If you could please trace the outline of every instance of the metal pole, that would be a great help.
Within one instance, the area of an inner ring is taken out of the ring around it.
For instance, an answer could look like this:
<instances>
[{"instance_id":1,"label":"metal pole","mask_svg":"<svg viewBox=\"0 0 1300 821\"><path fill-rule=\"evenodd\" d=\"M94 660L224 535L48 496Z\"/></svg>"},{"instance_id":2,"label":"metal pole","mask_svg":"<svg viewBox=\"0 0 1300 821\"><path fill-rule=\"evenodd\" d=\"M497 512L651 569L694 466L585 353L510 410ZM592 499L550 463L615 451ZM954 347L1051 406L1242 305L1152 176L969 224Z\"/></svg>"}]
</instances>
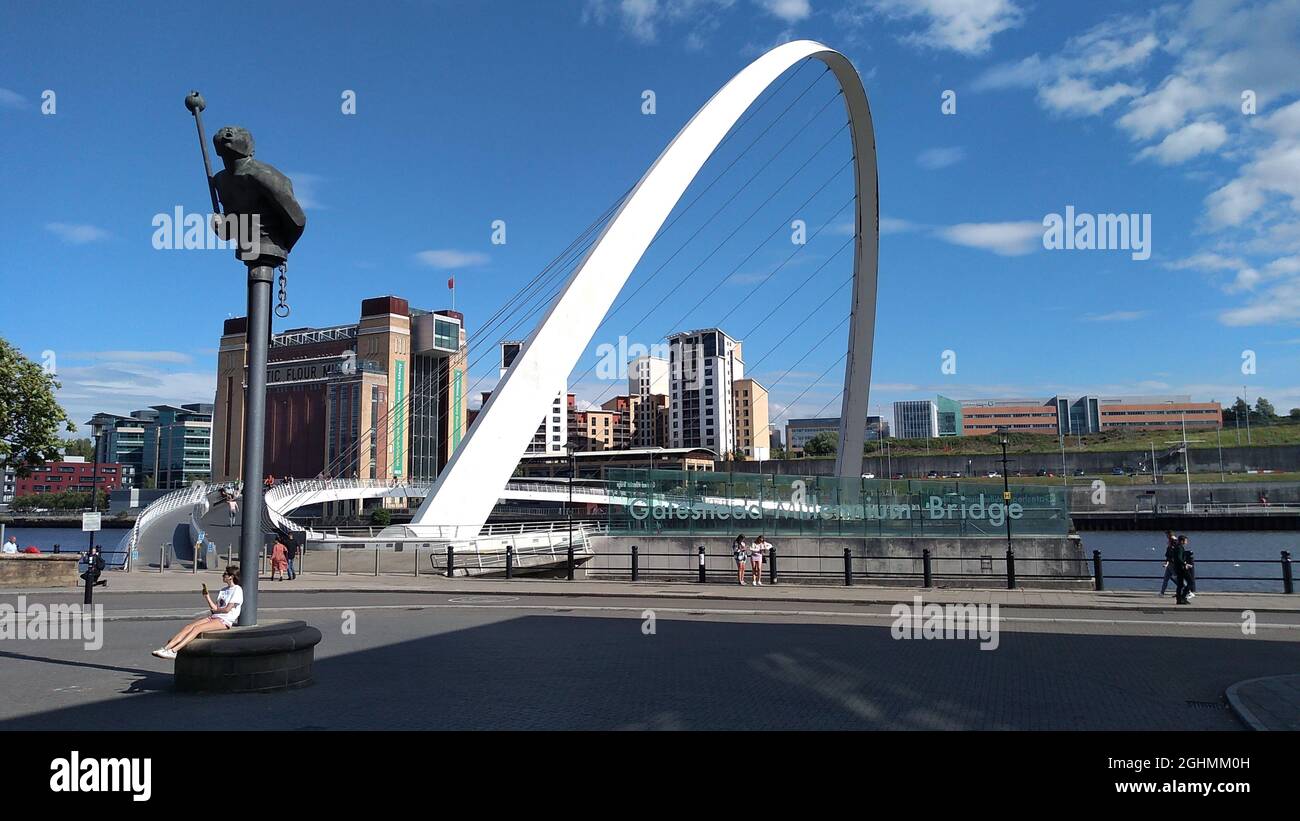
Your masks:
<instances>
[{"instance_id":1,"label":"metal pole","mask_svg":"<svg viewBox=\"0 0 1300 821\"><path fill-rule=\"evenodd\" d=\"M1284 593L1289 594L1294 594L1294 583L1293 579L1290 552L1283 550L1281 553L1281 558L1283 579Z\"/></svg>"},{"instance_id":2,"label":"metal pole","mask_svg":"<svg viewBox=\"0 0 1300 821\"><path fill-rule=\"evenodd\" d=\"M91 494L91 513L97 512L98 469L99 464L98 459L98 453L100 437L98 433L95 437L95 444L93 457L94 461ZM95 531L88 531L88 555L90 550L94 545Z\"/></svg>"},{"instance_id":3,"label":"metal pole","mask_svg":"<svg viewBox=\"0 0 1300 821\"><path fill-rule=\"evenodd\" d=\"M159 572L162 573L164 569L165 556L166 546L165 544L160 544L160 553Z\"/></svg>"},{"instance_id":4,"label":"metal pole","mask_svg":"<svg viewBox=\"0 0 1300 821\"><path fill-rule=\"evenodd\" d=\"M1252 443L1250 424L1250 408L1248 400L1245 400L1246 388L1243 384L1243 400L1246 404L1246 420L1247 440L1247 444L1249 447Z\"/></svg>"},{"instance_id":5,"label":"metal pole","mask_svg":"<svg viewBox=\"0 0 1300 821\"><path fill-rule=\"evenodd\" d=\"M380 548L377 544L375 548L374 576L378 578L380 566Z\"/></svg>"},{"instance_id":6,"label":"metal pole","mask_svg":"<svg viewBox=\"0 0 1300 821\"><path fill-rule=\"evenodd\" d=\"M452 578L454 573L454 548L452 544L448 542L447 549L447 564L446 574L448 578Z\"/></svg>"},{"instance_id":7,"label":"metal pole","mask_svg":"<svg viewBox=\"0 0 1300 821\"><path fill-rule=\"evenodd\" d=\"M419 571L419 547L417 546L415 550L414 571L413 575L418 579Z\"/></svg>"},{"instance_id":8,"label":"metal pole","mask_svg":"<svg viewBox=\"0 0 1300 821\"><path fill-rule=\"evenodd\" d=\"M1103 591L1104 587L1103 566L1101 552L1095 549L1093 552L1094 576L1094 586L1096 591Z\"/></svg>"},{"instance_id":9,"label":"metal pole","mask_svg":"<svg viewBox=\"0 0 1300 821\"><path fill-rule=\"evenodd\" d=\"M1221 426L1216 429L1216 442L1218 449L1218 455L1220 471L1220 478L1222 484L1225 481L1222 455L1221 434Z\"/></svg>"},{"instance_id":10,"label":"metal pole","mask_svg":"<svg viewBox=\"0 0 1300 821\"><path fill-rule=\"evenodd\" d=\"M514 551L513 546L506 546L505 562L506 561L505 577L508 579L513 579Z\"/></svg>"},{"instance_id":11,"label":"metal pole","mask_svg":"<svg viewBox=\"0 0 1300 821\"><path fill-rule=\"evenodd\" d=\"M264 456L267 356L271 324L271 289L275 270L269 265L248 268L247 375L244 407L243 458L244 505L241 535L240 564L245 570L259 567L258 556L264 546L262 523L264 513L264 489L262 483ZM257 625L258 573L244 572L243 580L244 601L238 621L239 626Z\"/></svg>"},{"instance_id":12,"label":"metal pole","mask_svg":"<svg viewBox=\"0 0 1300 821\"><path fill-rule=\"evenodd\" d=\"M1006 555L1007 573L1007 589L1015 589L1016 585L1015 564L1015 558L1014 553L1009 547Z\"/></svg>"},{"instance_id":13,"label":"metal pole","mask_svg":"<svg viewBox=\"0 0 1300 821\"><path fill-rule=\"evenodd\" d=\"M932 556L930 550L927 548L922 551L923 571L923 587L928 588L933 587L932 566Z\"/></svg>"},{"instance_id":14,"label":"metal pole","mask_svg":"<svg viewBox=\"0 0 1300 821\"><path fill-rule=\"evenodd\" d=\"M777 549L773 547L769 549L769 584L775 584L777 580L777 572L776 568L777 564Z\"/></svg>"},{"instance_id":15,"label":"metal pole","mask_svg":"<svg viewBox=\"0 0 1300 821\"><path fill-rule=\"evenodd\" d=\"M638 581L639 573L638 546L634 544L631 548L631 581Z\"/></svg>"},{"instance_id":16,"label":"metal pole","mask_svg":"<svg viewBox=\"0 0 1300 821\"><path fill-rule=\"evenodd\" d=\"M338 576L340 575L341 565L341 555L342 549L341 545L336 547L335 554L336 552L336 568L335 575Z\"/></svg>"},{"instance_id":17,"label":"metal pole","mask_svg":"<svg viewBox=\"0 0 1300 821\"><path fill-rule=\"evenodd\" d=\"M844 582L845 586L852 586L852 561L850 548L846 547L843 549L844 571Z\"/></svg>"},{"instance_id":18,"label":"metal pole","mask_svg":"<svg viewBox=\"0 0 1300 821\"><path fill-rule=\"evenodd\" d=\"M698 555L698 583L706 583L706 564L705 547L701 545L697 547Z\"/></svg>"}]
</instances>

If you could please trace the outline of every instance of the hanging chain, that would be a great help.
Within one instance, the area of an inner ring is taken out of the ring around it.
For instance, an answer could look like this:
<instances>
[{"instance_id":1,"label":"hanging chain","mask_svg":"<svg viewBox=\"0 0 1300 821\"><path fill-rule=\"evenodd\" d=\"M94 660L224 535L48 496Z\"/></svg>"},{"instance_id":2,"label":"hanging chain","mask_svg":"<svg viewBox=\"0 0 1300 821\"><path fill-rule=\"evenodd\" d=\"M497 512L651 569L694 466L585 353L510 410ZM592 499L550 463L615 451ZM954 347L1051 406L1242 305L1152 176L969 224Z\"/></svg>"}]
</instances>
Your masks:
<instances>
[{"instance_id":1,"label":"hanging chain","mask_svg":"<svg viewBox=\"0 0 1300 821\"><path fill-rule=\"evenodd\" d=\"M277 316L282 318L290 316L290 307L287 302L287 263L282 263L278 266L279 276L279 282L278 303L275 307L274 311Z\"/></svg>"}]
</instances>

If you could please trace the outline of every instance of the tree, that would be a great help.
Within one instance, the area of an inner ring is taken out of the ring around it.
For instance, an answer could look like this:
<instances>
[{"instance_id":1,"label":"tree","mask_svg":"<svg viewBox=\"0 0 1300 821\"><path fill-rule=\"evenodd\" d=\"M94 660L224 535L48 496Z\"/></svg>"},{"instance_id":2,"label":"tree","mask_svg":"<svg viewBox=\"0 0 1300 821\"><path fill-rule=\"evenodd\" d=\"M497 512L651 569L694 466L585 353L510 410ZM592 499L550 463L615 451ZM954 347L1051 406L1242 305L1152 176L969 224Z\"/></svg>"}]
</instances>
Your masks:
<instances>
[{"instance_id":1,"label":"tree","mask_svg":"<svg viewBox=\"0 0 1300 821\"><path fill-rule=\"evenodd\" d=\"M805 454L809 456L828 456L835 455L838 450L838 433L822 432L811 438L804 447Z\"/></svg>"},{"instance_id":2,"label":"tree","mask_svg":"<svg viewBox=\"0 0 1300 821\"><path fill-rule=\"evenodd\" d=\"M1300 408L1292 408L1289 412L1289 417L1294 421L1300 421Z\"/></svg>"},{"instance_id":3,"label":"tree","mask_svg":"<svg viewBox=\"0 0 1300 821\"><path fill-rule=\"evenodd\" d=\"M371 512L370 521L372 526L386 527L391 524L392 518L391 511L385 508L376 508Z\"/></svg>"},{"instance_id":4,"label":"tree","mask_svg":"<svg viewBox=\"0 0 1300 821\"><path fill-rule=\"evenodd\" d=\"M79 456L89 460L94 459L94 446L91 440L87 438L73 439L65 440L64 445L64 453L68 456Z\"/></svg>"},{"instance_id":5,"label":"tree","mask_svg":"<svg viewBox=\"0 0 1300 821\"><path fill-rule=\"evenodd\" d=\"M1274 407L1269 400L1259 396L1256 403L1255 411L1263 421L1272 421L1277 415Z\"/></svg>"},{"instance_id":6,"label":"tree","mask_svg":"<svg viewBox=\"0 0 1300 821\"><path fill-rule=\"evenodd\" d=\"M61 387L52 374L47 372L37 363L27 358L7 341L0 337L0 462L15 468L18 475L27 476L31 466L60 459L59 447L62 443L58 436L61 426L69 432L76 429L54 397L54 390Z\"/></svg>"},{"instance_id":7,"label":"tree","mask_svg":"<svg viewBox=\"0 0 1300 821\"><path fill-rule=\"evenodd\" d=\"M1249 418L1250 408L1248 403L1242 397L1238 397L1231 407L1224 410L1224 420L1225 424L1245 423Z\"/></svg>"}]
</instances>

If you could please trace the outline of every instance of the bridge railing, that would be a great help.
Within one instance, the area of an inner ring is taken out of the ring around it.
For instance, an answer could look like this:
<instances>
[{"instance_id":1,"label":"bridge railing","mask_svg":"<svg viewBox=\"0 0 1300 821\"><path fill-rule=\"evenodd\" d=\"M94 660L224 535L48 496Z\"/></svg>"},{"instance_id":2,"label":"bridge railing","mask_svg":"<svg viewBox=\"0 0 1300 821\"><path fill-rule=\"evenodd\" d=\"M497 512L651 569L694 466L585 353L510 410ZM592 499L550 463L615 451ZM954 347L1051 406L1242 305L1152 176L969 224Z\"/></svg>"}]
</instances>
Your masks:
<instances>
[{"instance_id":1,"label":"bridge railing","mask_svg":"<svg viewBox=\"0 0 1300 821\"><path fill-rule=\"evenodd\" d=\"M163 496L149 505L141 512L132 528L119 543L117 551L104 551L107 566L117 569L124 568L129 560L130 552L138 546L140 535L147 526L168 514L204 501L211 490L211 485L199 484L190 487L179 489Z\"/></svg>"}]
</instances>

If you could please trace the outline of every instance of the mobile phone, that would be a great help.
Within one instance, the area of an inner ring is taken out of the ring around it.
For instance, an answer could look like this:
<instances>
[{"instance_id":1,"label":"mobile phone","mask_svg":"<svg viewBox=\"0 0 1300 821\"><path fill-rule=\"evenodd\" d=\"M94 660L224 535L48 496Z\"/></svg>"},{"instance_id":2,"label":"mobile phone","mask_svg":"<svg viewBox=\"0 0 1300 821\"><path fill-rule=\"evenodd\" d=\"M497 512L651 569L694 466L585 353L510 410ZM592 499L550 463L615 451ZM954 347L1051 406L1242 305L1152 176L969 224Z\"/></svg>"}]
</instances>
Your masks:
<instances>
[{"instance_id":1,"label":"mobile phone","mask_svg":"<svg viewBox=\"0 0 1300 821\"><path fill-rule=\"evenodd\" d=\"M205 595L207 595L209 591L207 586L206 583L203 583L201 592Z\"/></svg>"}]
</instances>

